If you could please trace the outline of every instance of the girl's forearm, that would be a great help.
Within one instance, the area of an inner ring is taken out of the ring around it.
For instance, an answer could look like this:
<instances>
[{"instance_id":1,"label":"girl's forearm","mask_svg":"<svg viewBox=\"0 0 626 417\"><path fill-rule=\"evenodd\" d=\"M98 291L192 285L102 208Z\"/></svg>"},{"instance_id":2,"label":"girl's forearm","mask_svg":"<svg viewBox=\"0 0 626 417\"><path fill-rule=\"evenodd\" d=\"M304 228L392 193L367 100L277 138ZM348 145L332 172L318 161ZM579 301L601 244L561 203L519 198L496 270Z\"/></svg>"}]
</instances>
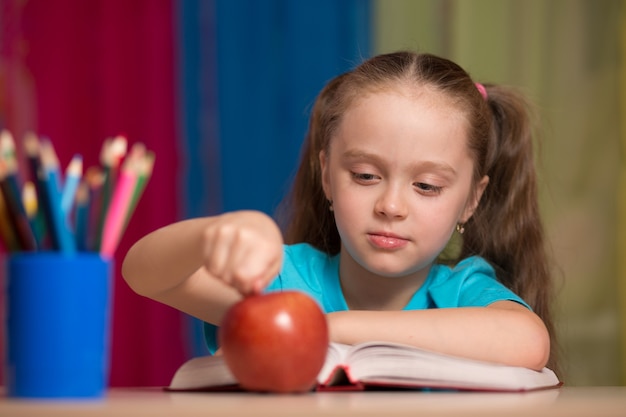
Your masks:
<instances>
[{"instance_id":1,"label":"girl's forearm","mask_svg":"<svg viewBox=\"0 0 626 417\"><path fill-rule=\"evenodd\" d=\"M500 301L488 307L437 309L406 311L349 311L328 314L331 340L342 343L353 344L366 341L377 340L401 343L456 356L529 368L538 370L545 366L549 356L550 346L549 335L542 321L533 313L522 306L510 301Z\"/></svg>"},{"instance_id":2,"label":"girl's forearm","mask_svg":"<svg viewBox=\"0 0 626 417\"><path fill-rule=\"evenodd\" d=\"M191 219L164 227L142 238L129 251L122 266L122 274L132 289L142 295L157 300L208 322L219 324L226 310L244 294L260 290L279 272L282 261L282 238L279 228L268 215L255 211L239 211L212 217Z\"/></svg>"},{"instance_id":3,"label":"girl's forearm","mask_svg":"<svg viewBox=\"0 0 626 417\"><path fill-rule=\"evenodd\" d=\"M133 290L142 295L153 298L160 293L166 291L179 285L202 266L202 247L203 231L212 220L211 218L198 218L172 224L157 230L147 235L135 243L127 253L122 266L122 275Z\"/></svg>"},{"instance_id":4,"label":"girl's forearm","mask_svg":"<svg viewBox=\"0 0 626 417\"><path fill-rule=\"evenodd\" d=\"M122 266L122 274L133 290L140 294L161 302L207 322L219 324L228 307L240 299L240 295L234 288L227 286L208 274L203 265L203 244L205 229L215 218L197 218L169 225L146 236L137 242L129 251Z\"/></svg>"}]
</instances>

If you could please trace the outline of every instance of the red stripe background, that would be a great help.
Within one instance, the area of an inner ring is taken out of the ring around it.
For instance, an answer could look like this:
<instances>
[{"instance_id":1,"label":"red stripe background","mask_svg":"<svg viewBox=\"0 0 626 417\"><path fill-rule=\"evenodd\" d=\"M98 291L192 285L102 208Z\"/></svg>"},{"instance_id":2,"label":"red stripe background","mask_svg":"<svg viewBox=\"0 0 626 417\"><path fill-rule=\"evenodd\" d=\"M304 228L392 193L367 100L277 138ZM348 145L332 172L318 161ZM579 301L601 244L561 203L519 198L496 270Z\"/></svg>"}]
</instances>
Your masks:
<instances>
[{"instance_id":1,"label":"red stripe background","mask_svg":"<svg viewBox=\"0 0 626 417\"><path fill-rule=\"evenodd\" d=\"M5 110L1 122L19 138L27 128L49 137L54 144L62 165L66 165L74 153L82 153L86 166L97 164L101 145L106 137L122 133L128 136L129 142L141 141L157 154L154 172L116 253L110 385L118 386L167 385L176 368L188 357L185 348L184 319L180 312L134 294L121 279L119 272L123 256L133 242L143 235L178 218L178 187L179 157L176 115L174 13L172 0L29 0L2 0L3 32L1 66L5 79L12 81L10 88L0 89Z\"/></svg>"}]
</instances>

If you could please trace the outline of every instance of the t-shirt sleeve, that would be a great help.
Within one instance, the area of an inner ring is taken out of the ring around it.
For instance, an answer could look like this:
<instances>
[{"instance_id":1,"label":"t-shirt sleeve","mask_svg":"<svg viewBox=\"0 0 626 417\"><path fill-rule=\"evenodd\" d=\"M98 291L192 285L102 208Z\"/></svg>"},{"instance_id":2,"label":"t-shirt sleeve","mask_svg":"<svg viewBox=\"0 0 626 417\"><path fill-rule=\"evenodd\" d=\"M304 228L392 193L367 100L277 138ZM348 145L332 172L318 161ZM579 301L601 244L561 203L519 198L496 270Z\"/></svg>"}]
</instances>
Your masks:
<instances>
[{"instance_id":1,"label":"t-shirt sleeve","mask_svg":"<svg viewBox=\"0 0 626 417\"><path fill-rule=\"evenodd\" d=\"M462 307L484 307L498 301L513 301L521 304L530 309L529 305L516 294L498 281L494 270L488 262L479 257L472 257L464 260L451 270L443 270L429 289L429 294L434 304L439 308Z\"/></svg>"}]
</instances>

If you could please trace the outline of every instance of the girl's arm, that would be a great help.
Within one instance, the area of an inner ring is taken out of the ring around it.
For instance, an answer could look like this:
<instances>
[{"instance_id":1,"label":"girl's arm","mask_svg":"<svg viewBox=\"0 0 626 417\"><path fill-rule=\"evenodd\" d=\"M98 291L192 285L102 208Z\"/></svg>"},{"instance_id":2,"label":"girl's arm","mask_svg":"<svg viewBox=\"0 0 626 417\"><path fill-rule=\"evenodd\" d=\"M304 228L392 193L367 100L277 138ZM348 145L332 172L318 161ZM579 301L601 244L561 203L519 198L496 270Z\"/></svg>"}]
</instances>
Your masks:
<instances>
[{"instance_id":1,"label":"girl's arm","mask_svg":"<svg viewBox=\"0 0 626 417\"><path fill-rule=\"evenodd\" d=\"M259 291L279 272L282 261L282 236L277 226L269 216L256 211L241 211L211 217L187 220L161 228L139 240L128 252L122 266L122 274L129 285L137 293L164 303L210 323L218 324L229 306L241 298L241 294Z\"/></svg>"},{"instance_id":2,"label":"girl's arm","mask_svg":"<svg viewBox=\"0 0 626 417\"><path fill-rule=\"evenodd\" d=\"M342 343L353 344L370 340L381 340L413 345L425 349L468 358L539 370L546 365L550 350L550 342L548 333L541 319L525 307L512 301L498 301L487 307L470 307L420 310L386 311L347 311L328 314L331 340Z\"/></svg>"}]
</instances>

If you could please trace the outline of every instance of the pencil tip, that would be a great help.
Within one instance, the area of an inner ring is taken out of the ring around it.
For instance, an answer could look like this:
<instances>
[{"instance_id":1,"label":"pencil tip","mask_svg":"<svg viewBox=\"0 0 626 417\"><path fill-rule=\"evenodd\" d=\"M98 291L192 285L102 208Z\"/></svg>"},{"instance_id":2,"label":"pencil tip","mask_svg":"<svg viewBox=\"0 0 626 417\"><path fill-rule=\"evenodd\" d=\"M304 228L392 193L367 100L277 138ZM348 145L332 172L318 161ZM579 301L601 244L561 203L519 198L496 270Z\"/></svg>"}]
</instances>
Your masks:
<instances>
[{"instance_id":1,"label":"pencil tip","mask_svg":"<svg viewBox=\"0 0 626 417\"><path fill-rule=\"evenodd\" d=\"M81 155L77 154L72 158L72 159L69 164L67 170L67 174L69 175L78 176L82 175L83 165L83 160Z\"/></svg>"},{"instance_id":2,"label":"pencil tip","mask_svg":"<svg viewBox=\"0 0 626 417\"><path fill-rule=\"evenodd\" d=\"M4 141L5 140L13 140L13 137L11 133L8 129L2 129L0 132L0 140Z\"/></svg>"},{"instance_id":3,"label":"pencil tip","mask_svg":"<svg viewBox=\"0 0 626 417\"><path fill-rule=\"evenodd\" d=\"M26 153L29 157L33 157L39 155L39 139L37 135L31 131L25 133L23 141Z\"/></svg>"},{"instance_id":4,"label":"pencil tip","mask_svg":"<svg viewBox=\"0 0 626 417\"><path fill-rule=\"evenodd\" d=\"M0 133L0 147L2 148L3 152L10 150L14 148L14 140L13 136L9 130L5 129L3 129Z\"/></svg>"}]
</instances>

